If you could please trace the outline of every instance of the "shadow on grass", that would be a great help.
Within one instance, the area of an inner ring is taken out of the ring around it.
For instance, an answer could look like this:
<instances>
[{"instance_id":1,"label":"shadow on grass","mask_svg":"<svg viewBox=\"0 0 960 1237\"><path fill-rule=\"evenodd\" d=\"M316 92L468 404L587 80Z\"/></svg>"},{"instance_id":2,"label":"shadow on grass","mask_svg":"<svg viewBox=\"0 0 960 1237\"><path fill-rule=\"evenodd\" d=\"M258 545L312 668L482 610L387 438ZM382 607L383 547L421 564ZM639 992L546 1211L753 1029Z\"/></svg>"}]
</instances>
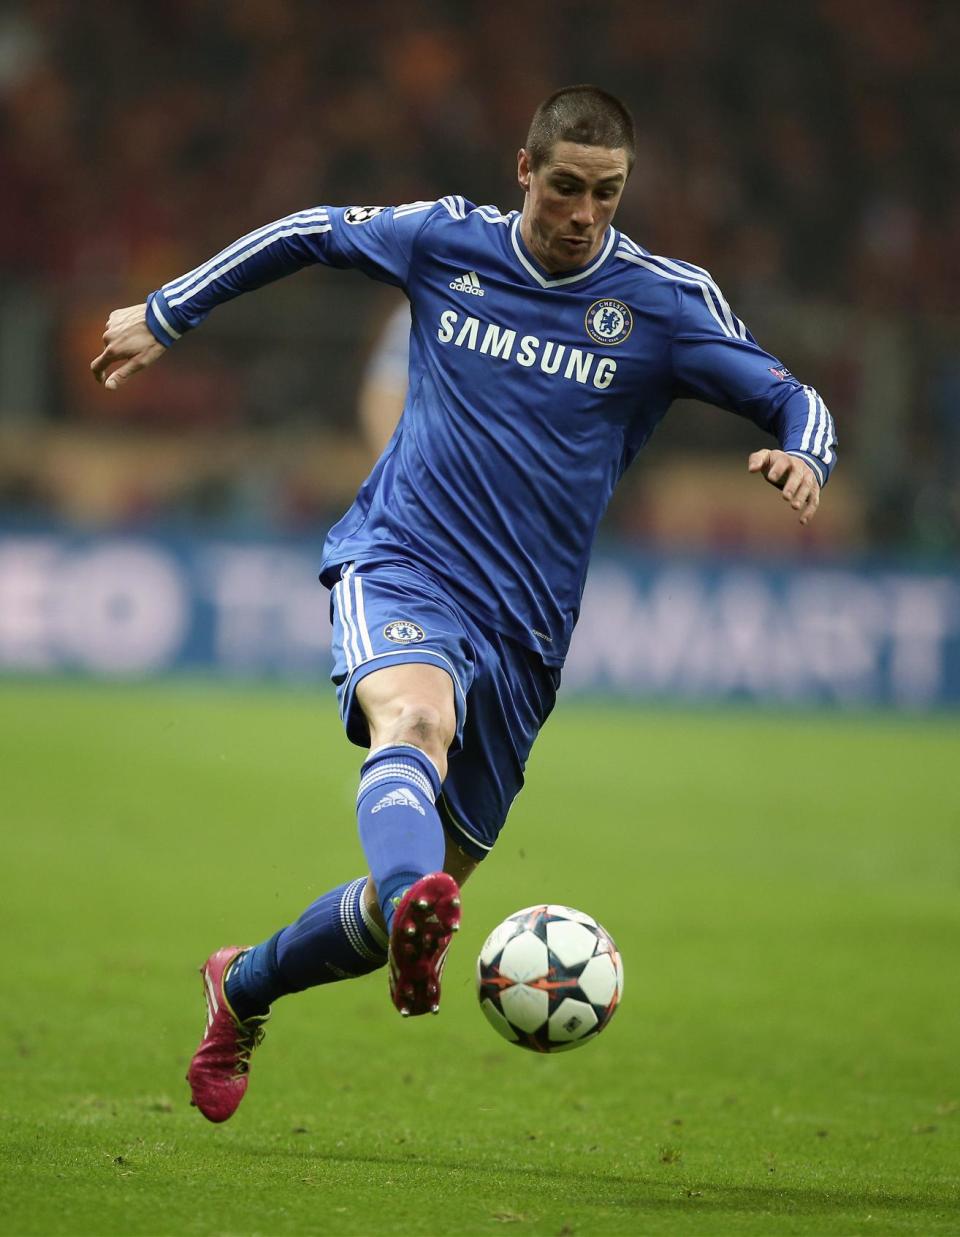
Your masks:
<instances>
[{"instance_id":1,"label":"shadow on grass","mask_svg":"<svg viewBox=\"0 0 960 1237\"><path fill-rule=\"evenodd\" d=\"M801 1188L782 1187L771 1181L769 1186L727 1186L683 1177L675 1181L644 1175L616 1174L486 1162L473 1168L463 1163L415 1154L400 1156L322 1152L307 1153L291 1148L271 1147L269 1154L299 1159L309 1158L314 1164L376 1166L390 1169L415 1168L479 1176L481 1187L497 1177L512 1178L520 1189L540 1190L545 1179L569 1184L570 1201L591 1201L617 1209L670 1210L681 1206L705 1212L734 1212L775 1213L816 1216L852 1211L922 1213L950 1212L957 1206L957 1191L949 1186L926 1188L924 1197L904 1196L884 1191ZM237 1152L262 1159L263 1148L237 1148Z\"/></svg>"}]
</instances>

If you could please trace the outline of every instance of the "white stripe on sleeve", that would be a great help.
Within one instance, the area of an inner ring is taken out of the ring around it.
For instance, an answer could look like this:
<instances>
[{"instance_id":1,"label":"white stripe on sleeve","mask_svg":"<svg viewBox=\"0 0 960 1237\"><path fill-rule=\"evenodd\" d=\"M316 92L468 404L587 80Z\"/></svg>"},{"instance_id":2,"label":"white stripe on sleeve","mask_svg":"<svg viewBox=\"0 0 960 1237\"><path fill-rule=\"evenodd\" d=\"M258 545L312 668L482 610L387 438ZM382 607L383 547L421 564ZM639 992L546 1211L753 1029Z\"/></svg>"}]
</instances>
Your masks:
<instances>
[{"instance_id":1,"label":"white stripe on sleeve","mask_svg":"<svg viewBox=\"0 0 960 1237\"><path fill-rule=\"evenodd\" d=\"M825 407L821 398L817 394L816 398L817 410L817 430L811 451L813 455L820 457L822 448L824 444L824 436L827 431L827 415Z\"/></svg>"},{"instance_id":2,"label":"white stripe on sleeve","mask_svg":"<svg viewBox=\"0 0 960 1237\"><path fill-rule=\"evenodd\" d=\"M802 388L806 396L808 404L808 416L800 446L800 451L805 451L809 450L811 436L816 421L817 413L816 401L814 397L815 394L811 388L806 385Z\"/></svg>"},{"instance_id":3,"label":"white stripe on sleeve","mask_svg":"<svg viewBox=\"0 0 960 1237\"><path fill-rule=\"evenodd\" d=\"M321 223L329 222L329 217L325 208L313 208L271 222L256 229L233 242L200 266L164 285L164 295L183 291L188 285L201 278L220 262L235 254L241 248L251 244L272 231L298 223L316 222Z\"/></svg>"},{"instance_id":4,"label":"white stripe on sleeve","mask_svg":"<svg viewBox=\"0 0 960 1237\"><path fill-rule=\"evenodd\" d=\"M174 298L167 297L168 303L171 307L178 306L199 293L215 280L277 241L296 235L313 235L332 231L332 226L328 223L309 226L292 226L272 234L261 240L253 247L240 253L224 265L212 271L198 283Z\"/></svg>"},{"instance_id":5,"label":"white stripe on sleeve","mask_svg":"<svg viewBox=\"0 0 960 1237\"><path fill-rule=\"evenodd\" d=\"M181 333L177 332L169 323L161 311L155 296L151 305L153 313L163 328L172 338L176 340L181 338Z\"/></svg>"},{"instance_id":6,"label":"white stripe on sleeve","mask_svg":"<svg viewBox=\"0 0 960 1237\"><path fill-rule=\"evenodd\" d=\"M707 284L702 280L689 273L682 275L673 274L656 265L648 258L632 252L624 248L619 248L616 255L627 261L645 268L665 279L673 282L689 284L699 288L709 312L725 336L733 339L734 333L720 315L714 302Z\"/></svg>"}]
</instances>

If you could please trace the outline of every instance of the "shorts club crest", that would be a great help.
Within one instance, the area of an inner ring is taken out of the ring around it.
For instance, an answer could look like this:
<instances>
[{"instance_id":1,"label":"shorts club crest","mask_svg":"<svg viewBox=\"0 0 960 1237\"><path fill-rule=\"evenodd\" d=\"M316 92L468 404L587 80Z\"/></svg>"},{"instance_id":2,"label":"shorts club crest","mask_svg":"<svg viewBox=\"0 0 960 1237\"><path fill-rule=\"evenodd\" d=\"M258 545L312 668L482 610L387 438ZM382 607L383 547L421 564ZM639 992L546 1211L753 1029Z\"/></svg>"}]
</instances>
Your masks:
<instances>
[{"instance_id":1,"label":"shorts club crest","mask_svg":"<svg viewBox=\"0 0 960 1237\"><path fill-rule=\"evenodd\" d=\"M402 644L406 644L423 641L425 637L425 632L418 624L408 620L397 620L386 625L383 630L384 636L391 641Z\"/></svg>"}]
</instances>

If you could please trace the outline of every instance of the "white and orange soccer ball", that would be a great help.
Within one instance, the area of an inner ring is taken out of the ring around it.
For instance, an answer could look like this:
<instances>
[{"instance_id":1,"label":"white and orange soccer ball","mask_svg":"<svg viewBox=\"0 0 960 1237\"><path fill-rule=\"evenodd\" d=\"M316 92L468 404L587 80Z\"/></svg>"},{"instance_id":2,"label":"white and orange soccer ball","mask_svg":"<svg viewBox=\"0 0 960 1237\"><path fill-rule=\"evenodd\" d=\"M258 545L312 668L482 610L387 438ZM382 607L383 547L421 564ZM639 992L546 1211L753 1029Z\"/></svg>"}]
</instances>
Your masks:
<instances>
[{"instance_id":1,"label":"white and orange soccer ball","mask_svg":"<svg viewBox=\"0 0 960 1237\"><path fill-rule=\"evenodd\" d=\"M549 1053L573 1049L596 1037L610 1021L624 991L622 959L611 937L591 916L567 906L546 904L520 910L495 927L484 944L477 962L477 989L482 1010L493 1027L510 1042L536 1052Z\"/></svg>"}]
</instances>

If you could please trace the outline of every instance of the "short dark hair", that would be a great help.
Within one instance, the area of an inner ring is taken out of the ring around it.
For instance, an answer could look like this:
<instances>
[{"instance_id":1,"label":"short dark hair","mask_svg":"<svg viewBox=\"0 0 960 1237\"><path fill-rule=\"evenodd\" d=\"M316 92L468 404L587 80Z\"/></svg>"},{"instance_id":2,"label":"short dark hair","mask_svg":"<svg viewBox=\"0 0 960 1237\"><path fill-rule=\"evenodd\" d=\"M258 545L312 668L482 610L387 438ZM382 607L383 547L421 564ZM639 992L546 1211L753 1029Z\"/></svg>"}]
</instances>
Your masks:
<instances>
[{"instance_id":1,"label":"short dark hair","mask_svg":"<svg viewBox=\"0 0 960 1237\"><path fill-rule=\"evenodd\" d=\"M634 162L636 143L633 119L626 105L613 95L593 85L581 84L561 88L539 104L534 114L527 137L526 148L532 169L536 170L550 155L555 142L562 141L612 149L623 148L627 151L628 171Z\"/></svg>"}]
</instances>

